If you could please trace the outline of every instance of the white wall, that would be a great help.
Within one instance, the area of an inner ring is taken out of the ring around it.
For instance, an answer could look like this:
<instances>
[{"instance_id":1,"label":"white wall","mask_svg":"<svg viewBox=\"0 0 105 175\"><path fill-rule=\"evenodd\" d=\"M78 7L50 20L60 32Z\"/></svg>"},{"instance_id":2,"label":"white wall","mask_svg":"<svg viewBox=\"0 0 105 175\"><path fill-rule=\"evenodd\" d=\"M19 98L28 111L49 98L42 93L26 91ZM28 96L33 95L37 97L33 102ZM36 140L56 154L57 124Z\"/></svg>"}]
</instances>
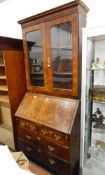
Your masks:
<instances>
[{"instance_id":1,"label":"white wall","mask_svg":"<svg viewBox=\"0 0 105 175\"><path fill-rule=\"evenodd\" d=\"M36 14L43 11L47 10L60 5L72 1L70 0L31 0L5 0L4 2L0 3L0 36L5 36L17 38L22 38L21 26L17 23L17 21ZM88 6L90 10L87 15L87 25L88 27L92 27L96 26L105 25L105 19L104 21L105 12L104 7L105 9L105 0L83 0L84 3Z\"/></svg>"}]
</instances>

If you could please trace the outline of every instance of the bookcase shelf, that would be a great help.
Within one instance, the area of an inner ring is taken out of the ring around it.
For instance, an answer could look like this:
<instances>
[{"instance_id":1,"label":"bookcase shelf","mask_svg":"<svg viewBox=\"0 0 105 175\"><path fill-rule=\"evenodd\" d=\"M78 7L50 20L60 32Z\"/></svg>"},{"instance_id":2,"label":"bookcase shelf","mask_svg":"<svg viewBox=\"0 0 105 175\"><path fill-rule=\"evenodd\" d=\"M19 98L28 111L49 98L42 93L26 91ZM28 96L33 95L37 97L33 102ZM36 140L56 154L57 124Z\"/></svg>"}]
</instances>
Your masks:
<instances>
[{"instance_id":1,"label":"bookcase shelf","mask_svg":"<svg viewBox=\"0 0 105 175\"><path fill-rule=\"evenodd\" d=\"M7 95L0 95L0 102L9 103L9 96Z\"/></svg>"},{"instance_id":2,"label":"bookcase shelf","mask_svg":"<svg viewBox=\"0 0 105 175\"><path fill-rule=\"evenodd\" d=\"M6 85L2 85L2 87L0 84L0 91L4 91L8 92L8 87Z\"/></svg>"},{"instance_id":3,"label":"bookcase shelf","mask_svg":"<svg viewBox=\"0 0 105 175\"><path fill-rule=\"evenodd\" d=\"M0 80L3 79L7 79L6 75L0 75Z\"/></svg>"}]
</instances>

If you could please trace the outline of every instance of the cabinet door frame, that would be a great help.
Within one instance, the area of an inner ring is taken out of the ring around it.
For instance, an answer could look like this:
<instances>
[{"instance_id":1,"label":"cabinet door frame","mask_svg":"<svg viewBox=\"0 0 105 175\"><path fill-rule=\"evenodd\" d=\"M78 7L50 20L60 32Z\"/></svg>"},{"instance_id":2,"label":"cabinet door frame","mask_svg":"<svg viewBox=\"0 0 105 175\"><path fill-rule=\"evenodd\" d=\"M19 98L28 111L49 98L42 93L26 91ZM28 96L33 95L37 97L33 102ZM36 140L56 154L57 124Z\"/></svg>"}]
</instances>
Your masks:
<instances>
[{"instance_id":1,"label":"cabinet door frame","mask_svg":"<svg viewBox=\"0 0 105 175\"><path fill-rule=\"evenodd\" d=\"M78 51L79 53L78 42L79 44L78 37L78 32L79 34L78 27L78 19L77 15L73 14L74 15L69 15L61 17L59 17L53 20L53 19L47 22L46 23L46 35L47 51L47 57L50 58L50 61L49 61L52 66L51 51L51 41L50 28L55 25L66 22L70 22L72 25L72 52L73 56L72 54L73 62L73 88L71 89L67 89L53 88L52 76L52 71L51 67L49 68L48 69L48 74L49 78L48 83L49 86L48 87L52 94L64 95L65 93L65 96L78 96L79 82L79 66L78 64L79 60L79 56Z\"/></svg>"},{"instance_id":2,"label":"cabinet door frame","mask_svg":"<svg viewBox=\"0 0 105 175\"><path fill-rule=\"evenodd\" d=\"M45 36L45 25L46 24L42 23L40 24L39 24L25 28L23 32L23 44L24 50L25 62L26 74L27 86L27 90L31 92L36 92L34 91L38 92L37 91L45 92L47 88L47 82L46 84L47 80L47 73L44 72L47 72L46 68L45 64L46 66L46 51ZM43 58L43 70L44 74L43 72L44 76L44 84L43 88L42 86L35 86L31 85L30 78L29 68L28 57L28 49L27 45L26 34L30 32L37 31L35 30L40 30L42 34L42 42Z\"/></svg>"},{"instance_id":3,"label":"cabinet door frame","mask_svg":"<svg viewBox=\"0 0 105 175\"><path fill-rule=\"evenodd\" d=\"M23 43L25 60L26 74L27 86L27 90L31 92L46 92L51 94L54 95L72 96L76 97L78 96L79 82L79 53L78 55L79 50L78 45L79 41L78 36L79 31L78 26L78 16L75 14L71 15L70 15L59 17L58 17L49 21L38 24L24 28L23 33ZM73 88L71 89L67 89L53 88L52 75L52 71L51 46L51 41L50 28L54 25L56 25L65 22L70 22L72 25L72 51L73 57L72 55L73 61ZM35 31L36 30L41 30L42 34L42 42L43 52L43 56L44 82L45 82L44 87L38 86L32 86L30 82L29 68L28 57L28 52L26 36L27 33ZM51 66L49 68L48 65L48 59Z\"/></svg>"}]
</instances>

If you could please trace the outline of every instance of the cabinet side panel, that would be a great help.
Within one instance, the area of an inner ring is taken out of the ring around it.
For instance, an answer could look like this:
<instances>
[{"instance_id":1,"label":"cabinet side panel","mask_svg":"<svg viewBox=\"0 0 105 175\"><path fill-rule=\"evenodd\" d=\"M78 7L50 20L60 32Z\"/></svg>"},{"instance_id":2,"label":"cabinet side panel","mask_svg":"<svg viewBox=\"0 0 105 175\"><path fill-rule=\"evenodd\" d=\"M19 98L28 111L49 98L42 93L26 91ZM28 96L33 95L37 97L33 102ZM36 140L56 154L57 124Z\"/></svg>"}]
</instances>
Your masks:
<instances>
[{"instance_id":1,"label":"cabinet side panel","mask_svg":"<svg viewBox=\"0 0 105 175\"><path fill-rule=\"evenodd\" d=\"M11 107L11 112L13 116L16 111L16 110L20 103L26 91L26 85L25 72L24 63L23 52L21 51L12 50L9 50L5 51L5 61L6 67L7 79L9 94L10 101Z\"/></svg>"},{"instance_id":2,"label":"cabinet side panel","mask_svg":"<svg viewBox=\"0 0 105 175\"><path fill-rule=\"evenodd\" d=\"M82 63L82 27L83 29L86 25L86 14L82 8L80 8L79 14L78 19L79 17L79 25L78 23L79 29L79 36L78 34L79 38L79 62L78 60L79 66L79 76L78 74L79 78L79 86L78 97L81 97L81 80L82 82L81 77L81 69L82 65L81 67Z\"/></svg>"},{"instance_id":3,"label":"cabinet side panel","mask_svg":"<svg viewBox=\"0 0 105 175\"><path fill-rule=\"evenodd\" d=\"M72 169L73 173L79 174L77 173L79 173L79 169L80 155L80 107L79 105L77 113L75 117L75 119L72 130L70 136L70 162Z\"/></svg>"}]
</instances>

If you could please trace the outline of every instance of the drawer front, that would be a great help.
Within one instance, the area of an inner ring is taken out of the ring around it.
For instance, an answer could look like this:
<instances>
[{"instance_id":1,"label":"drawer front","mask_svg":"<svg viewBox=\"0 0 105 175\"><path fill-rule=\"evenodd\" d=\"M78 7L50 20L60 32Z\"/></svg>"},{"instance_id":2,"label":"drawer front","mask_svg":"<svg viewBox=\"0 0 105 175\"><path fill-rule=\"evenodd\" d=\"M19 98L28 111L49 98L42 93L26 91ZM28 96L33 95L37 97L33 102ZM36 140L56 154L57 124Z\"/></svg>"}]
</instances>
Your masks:
<instances>
[{"instance_id":1,"label":"drawer front","mask_svg":"<svg viewBox=\"0 0 105 175\"><path fill-rule=\"evenodd\" d=\"M44 163L49 167L60 175L70 175L70 165L67 163L49 154L46 154L46 158Z\"/></svg>"},{"instance_id":2,"label":"drawer front","mask_svg":"<svg viewBox=\"0 0 105 175\"><path fill-rule=\"evenodd\" d=\"M37 124L30 121L25 120L20 118L16 119L18 120L18 127L25 128L26 130L26 128L30 130L30 131L37 132L38 132L38 125Z\"/></svg>"},{"instance_id":3,"label":"drawer front","mask_svg":"<svg viewBox=\"0 0 105 175\"><path fill-rule=\"evenodd\" d=\"M53 141L59 144L67 146L69 145L69 136L67 134L59 132L60 131L56 131L50 128L43 126L39 126L39 134L44 137L48 138L48 139Z\"/></svg>"},{"instance_id":4,"label":"drawer front","mask_svg":"<svg viewBox=\"0 0 105 175\"><path fill-rule=\"evenodd\" d=\"M23 128L18 128L18 136L24 140L24 141L32 144L37 145L38 143L39 138L36 133L33 132Z\"/></svg>"},{"instance_id":5,"label":"drawer front","mask_svg":"<svg viewBox=\"0 0 105 175\"><path fill-rule=\"evenodd\" d=\"M40 144L45 151L46 149L46 151L55 155L60 158L65 160L68 161L70 160L70 156L69 149L68 147L61 146L50 141L46 140L45 139L40 137Z\"/></svg>"},{"instance_id":6,"label":"drawer front","mask_svg":"<svg viewBox=\"0 0 105 175\"><path fill-rule=\"evenodd\" d=\"M18 150L25 152L24 153L29 159L35 161L33 160L37 161L36 160L39 162L44 162L45 157L41 154L43 153L41 148L39 146L37 147L38 146L33 146L30 144L25 142L21 139L19 139L18 142Z\"/></svg>"}]
</instances>

